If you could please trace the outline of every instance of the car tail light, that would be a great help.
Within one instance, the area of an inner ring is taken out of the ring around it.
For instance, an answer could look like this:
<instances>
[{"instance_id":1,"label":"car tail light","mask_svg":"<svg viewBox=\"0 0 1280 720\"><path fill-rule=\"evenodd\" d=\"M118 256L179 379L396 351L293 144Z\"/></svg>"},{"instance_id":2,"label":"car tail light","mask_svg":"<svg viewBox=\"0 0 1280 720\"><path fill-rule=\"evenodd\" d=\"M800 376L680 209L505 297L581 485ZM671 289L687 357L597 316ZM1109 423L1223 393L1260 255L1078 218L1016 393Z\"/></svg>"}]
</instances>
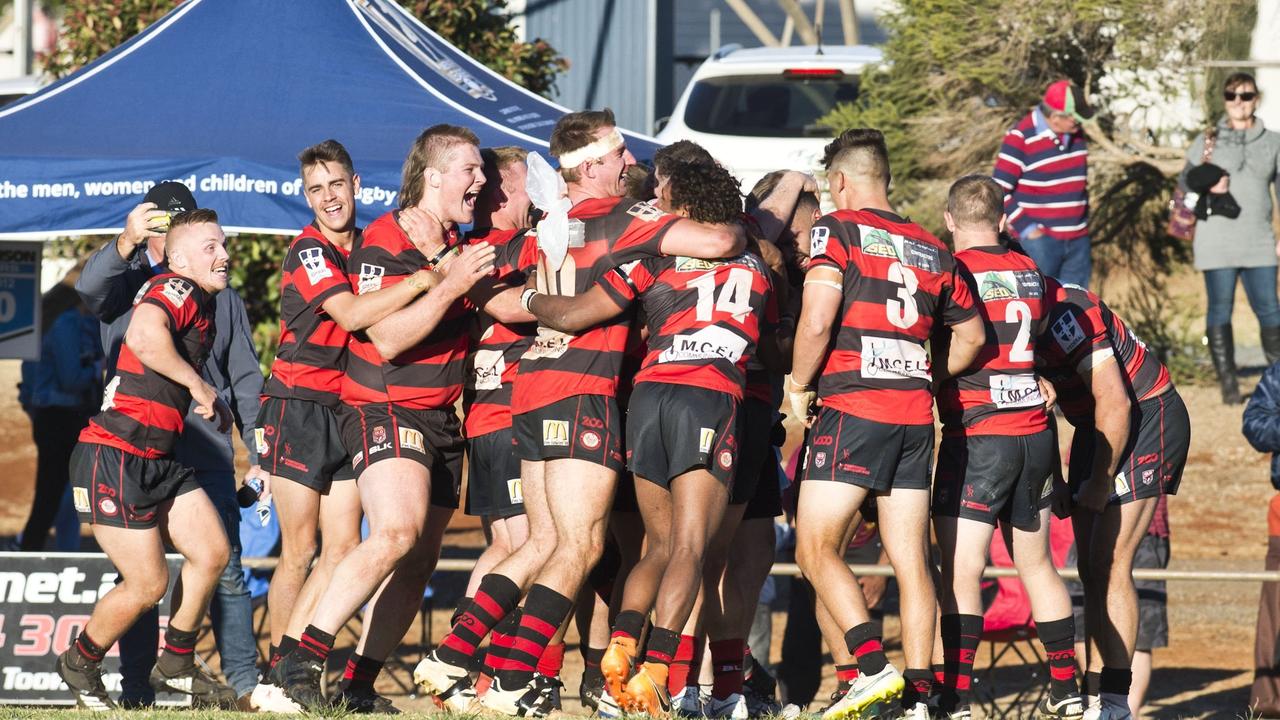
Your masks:
<instances>
[{"instance_id":1,"label":"car tail light","mask_svg":"<svg viewBox=\"0 0 1280 720\"><path fill-rule=\"evenodd\" d=\"M784 77L793 78L839 78L845 74L842 70L835 68L790 68L783 71Z\"/></svg>"}]
</instances>

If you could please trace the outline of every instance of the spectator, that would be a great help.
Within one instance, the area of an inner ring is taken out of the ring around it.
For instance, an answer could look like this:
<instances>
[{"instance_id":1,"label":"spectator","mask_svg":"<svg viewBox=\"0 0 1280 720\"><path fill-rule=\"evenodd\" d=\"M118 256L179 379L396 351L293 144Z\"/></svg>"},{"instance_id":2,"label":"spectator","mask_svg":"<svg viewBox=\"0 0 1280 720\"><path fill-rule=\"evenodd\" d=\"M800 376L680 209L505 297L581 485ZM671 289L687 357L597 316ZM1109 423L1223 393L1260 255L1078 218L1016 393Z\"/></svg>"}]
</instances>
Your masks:
<instances>
[{"instance_id":1,"label":"spectator","mask_svg":"<svg viewBox=\"0 0 1280 720\"><path fill-rule=\"evenodd\" d=\"M1255 676L1249 700L1252 715L1271 717L1280 715L1280 660L1277 653L1280 636L1280 583L1268 582L1263 584L1260 600L1255 642ZM1263 374L1243 413L1243 435L1257 451L1272 453L1270 477L1273 487L1280 491L1280 363L1275 363ZM1268 514L1268 548L1264 568L1271 572L1280 569L1280 493L1272 498Z\"/></svg>"},{"instance_id":2,"label":"spectator","mask_svg":"<svg viewBox=\"0 0 1280 720\"><path fill-rule=\"evenodd\" d=\"M67 461L82 429L97 409L102 395L103 354L98 337L98 323L78 297L70 284L64 280L45 293L42 299L41 360L23 362L20 401L30 418L37 455L34 499L29 517L21 534L20 549L26 551L43 551L49 530L57 517L57 547L61 552L78 550L80 523L72 508L69 523L62 522L66 491L70 480Z\"/></svg>"},{"instance_id":3,"label":"spectator","mask_svg":"<svg viewBox=\"0 0 1280 720\"><path fill-rule=\"evenodd\" d=\"M212 601L210 618L226 681L234 689L242 709L249 708L249 696L258 683L251 600L240 565L239 522L233 446L230 434L218 432L216 426L189 412L189 418L174 450L177 461L193 469L197 480L220 513L231 547L230 561L221 578ZM132 302L139 289L156 273L165 272L164 241L168 214L192 210L197 206L189 190L179 182L158 183L129 215L125 231L90 257L75 288L100 321L108 368L113 369L132 313ZM256 464L254 429L263 381L243 300L230 288L216 294L215 340L202 374L232 410L252 465L249 472L269 483L269 478ZM159 643L157 610L144 614L120 640L122 707L151 706L155 691L148 681Z\"/></svg>"},{"instance_id":4,"label":"spectator","mask_svg":"<svg viewBox=\"0 0 1280 720\"><path fill-rule=\"evenodd\" d=\"M1225 114L1208 133L1199 135L1187 151L1187 162L1179 182L1189 188L1191 169L1208 161L1225 171L1229 176L1230 195L1239 207L1238 217L1216 212L1197 220L1193 250L1195 267L1204 273L1207 296L1206 333L1224 404L1240 403L1235 364L1232 315L1237 278L1242 281L1250 305L1260 325L1261 342L1268 364L1280 361L1280 305L1277 301L1277 242L1273 231L1271 194L1280 161L1280 134L1266 129L1261 118L1255 116L1261 98L1254 78L1245 72L1229 75L1224 84ZM1206 134L1213 140L1208 159L1205 155Z\"/></svg>"},{"instance_id":5,"label":"spectator","mask_svg":"<svg viewBox=\"0 0 1280 720\"><path fill-rule=\"evenodd\" d=\"M1087 146L1081 123L1094 116L1081 89L1067 80L1059 80L1048 87L1040 104L1029 112L1004 138L992 176L1006 191L1005 207L1009 228L1043 273L1066 283L1088 288L1091 274L1090 238L1088 229Z\"/></svg>"}]
</instances>

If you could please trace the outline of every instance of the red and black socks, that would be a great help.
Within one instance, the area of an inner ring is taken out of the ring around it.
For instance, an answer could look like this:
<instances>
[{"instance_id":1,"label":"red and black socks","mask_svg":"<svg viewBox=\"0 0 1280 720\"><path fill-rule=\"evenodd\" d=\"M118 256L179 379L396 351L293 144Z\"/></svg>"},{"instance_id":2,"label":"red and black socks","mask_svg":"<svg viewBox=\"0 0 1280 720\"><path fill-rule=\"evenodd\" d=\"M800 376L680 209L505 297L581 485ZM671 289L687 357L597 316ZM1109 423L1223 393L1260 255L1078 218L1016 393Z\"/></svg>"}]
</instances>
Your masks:
<instances>
[{"instance_id":1,"label":"red and black socks","mask_svg":"<svg viewBox=\"0 0 1280 720\"><path fill-rule=\"evenodd\" d=\"M855 663L846 665L836 665L837 690L841 695L845 694L859 675L859 666Z\"/></svg>"},{"instance_id":2,"label":"red and black socks","mask_svg":"<svg viewBox=\"0 0 1280 720\"><path fill-rule=\"evenodd\" d=\"M268 669L273 668L282 659L287 656L295 650L298 644L299 640L284 634L279 645L272 646L270 650Z\"/></svg>"},{"instance_id":3,"label":"red and black socks","mask_svg":"<svg viewBox=\"0 0 1280 720\"><path fill-rule=\"evenodd\" d=\"M96 664L101 662L109 648L100 646L90 638L86 631L82 629L79 633L73 645L75 652L74 654L79 661L78 665Z\"/></svg>"},{"instance_id":4,"label":"red and black socks","mask_svg":"<svg viewBox=\"0 0 1280 720\"><path fill-rule=\"evenodd\" d=\"M871 676L880 673L888 663L882 644L882 631L879 623L873 621L858 625L845 633L845 639L848 652L856 658L860 674Z\"/></svg>"},{"instance_id":5,"label":"red and black socks","mask_svg":"<svg viewBox=\"0 0 1280 720\"><path fill-rule=\"evenodd\" d=\"M322 666L326 662L335 642L335 636L309 624L299 639L295 653L307 659L316 661Z\"/></svg>"},{"instance_id":6,"label":"red and black socks","mask_svg":"<svg viewBox=\"0 0 1280 720\"><path fill-rule=\"evenodd\" d=\"M1045 650L1050 672L1050 688L1053 697L1059 699L1075 694L1077 689L1074 617L1069 616L1049 622L1037 623L1037 632Z\"/></svg>"},{"instance_id":7,"label":"red and black socks","mask_svg":"<svg viewBox=\"0 0 1280 720\"><path fill-rule=\"evenodd\" d=\"M163 649L155 664L166 676L175 676L190 669L194 664L194 653L198 630L183 631L170 624L165 631Z\"/></svg>"},{"instance_id":8,"label":"red and black socks","mask_svg":"<svg viewBox=\"0 0 1280 720\"><path fill-rule=\"evenodd\" d=\"M953 709L968 705L975 655L980 644L984 621L982 615L956 614L943 614L940 619L940 627L944 650L944 689L943 694L944 708Z\"/></svg>"},{"instance_id":9,"label":"red and black socks","mask_svg":"<svg viewBox=\"0 0 1280 720\"><path fill-rule=\"evenodd\" d=\"M735 693L740 694L743 688L743 671L745 656L745 642L741 639L712 640L709 644L713 674L712 697L723 701Z\"/></svg>"},{"instance_id":10,"label":"red and black socks","mask_svg":"<svg viewBox=\"0 0 1280 720\"><path fill-rule=\"evenodd\" d=\"M505 667L498 667L496 678L505 691L526 685L531 682L539 660L547 647L572 610L574 601L547 587L535 584L528 594L519 626L504 663Z\"/></svg>"},{"instance_id":11,"label":"red and black socks","mask_svg":"<svg viewBox=\"0 0 1280 720\"><path fill-rule=\"evenodd\" d=\"M901 702L903 708L909 710L914 708L917 703L926 703L932 693L934 680L932 670L925 668L907 668L903 673L905 684Z\"/></svg>"},{"instance_id":12,"label":"red and black socks","mask_svg":"<svg viewBox=\"0 0 1280 720\"><path fill-rule=\"evenodd\" d=\"M541 676L552 678L559 677L563 664L566 646L563 641L550 644L546 647L537 664L536 670Z\"/></svg>"},{"instance_id":13,"label":"red and black socks","mask_svg":"<svg viewBox=\"0 0 1280 720\"><path fill-rule=\"evenodd\" d=\"M436 654L439 659L454 665L466 665L490 631L518 605L521 595L519 586L504 576L491 572L483 577L474 597L465 608L460 608L450 632L436 649Z\"/></svg>"},{"instance_id":14,"label":"red and black socks","mask_svg":"<svg viewBox=\"0 0 1280 720\"><path fill-rule=\"evenodd\" d=\"M694 636L681 634L679 640L673 660L670 666L668 678L668 691L673 696L681 692L686 686L690 673L690 669L698 639Z\"/></svg>"},{"instance_id":15,"label":"red and black socks","mask_svg":"<svg viewBox=\"0 0 1280 720\"><path fill-rule=\"evenodd\" d=\"M375 680L385 663L353 652L347 663L343 678L346 685L347 693L373 693Z\"/></svg>"},{"instance_id":16,"label":"red and black socks","mask_svg":"<svg viewBox=\"0 0 1280 720\"><path fill-rule=\"evenodd\" d=\"M624 610L619 612L614 621L611 637L624 637L634 640L638 643L647 620L645 615L637 611L631 610Z\"/></svg>"}]
</instances>

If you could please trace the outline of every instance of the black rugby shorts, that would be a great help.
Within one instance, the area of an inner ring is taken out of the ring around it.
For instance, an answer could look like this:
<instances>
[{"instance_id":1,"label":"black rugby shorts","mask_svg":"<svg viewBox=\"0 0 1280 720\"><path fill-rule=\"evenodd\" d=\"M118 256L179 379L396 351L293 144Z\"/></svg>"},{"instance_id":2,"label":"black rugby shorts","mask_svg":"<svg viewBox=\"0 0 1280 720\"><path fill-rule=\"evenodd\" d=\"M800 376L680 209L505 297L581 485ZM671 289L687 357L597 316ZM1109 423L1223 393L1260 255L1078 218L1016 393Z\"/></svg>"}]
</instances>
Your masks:
<instances>
[{"instance_id":1,"label":"black rugby shorts","mask_svg":"<svg viewBox=\"0 0 1280 720\"><path fill-rule=\"evenodd\" d=\"M737 437L739 400L726 393L699 387L657 382L641 382L636 385L629 404L627 422L627 446L628 466L636 476L669 489L673 479L694 469L704 469L728 488L732 486L739 451Z\"/></svg>"},{"instance_id":2,"label":"black rugby shorts","mask_svg":"<svg viewBox=\"0 0 1280 720\"><path fill-rule=\"evenodd\" d=\"M157 527L161 505L199 487L192 470L168 457L149 459L106 445L80 442L75 446L70 459L71 484L75 509L84 523L131 529L147 529Z\"/></svg>"},{"instance_id":3,"label":"black rugby shorts","mask_svg":"<svg viewBox=\"0 0 1280 720\"><path fill-rule=\"evenodd\" d=\"M625 469L621 445L622 437L620 412L615 398L601 395L579 395L513 416L513 427L518 457L523 460L538 461L561 459L582 459L620 473Z\"/></svg>"},{"instance_id":4,"label":"black rugby shorts","mask_svg":"<svg viewBox=\"0 0 1280 720\"><path fill-rule=\"evenodd\" d=\"M255 428L256 451L261 468L272 475L296 482L323 494L327 492L331 481L355 480L355 472L343 441L337 413L334 409L310 400L264 397Z\"/></svg>"},{"instance_id":5,"label":"black rugby shorts","mask_svg":"<svg viewBox=\"0 0 1280 720\"><path fill-rule=\"evenodd\" d=\"M857 417L829 407L822 407L809 433L803 460L803 479L844 482L876 492L886 492L893 489L929 489L931 464L934 442L933 425L891 425Z\"/></svg>"},{"instance_id":6,"label":"black rugby shorts","mask_svg":"<svg viewBox=\"0 0 1280 720\"><path fill-rule=\"evenodd\" d=\"M453 409L412 409L386 403L371 403L366 405L345 407L340 414L339 420L346 447L352 454L352 465L357 477L370 465L386 460L398 458L413 460L430 471L430 504L437 507L458 508L464 445L459 422Z\"/></svg>"},{"instance_id":7,"label":"black rugby shorts","mask_svg":"<svg viewBox=\"0 0 1280 720\"><path fill-rule=\"evenodd\" d=\"M1132 407L1129 440L1121 454L1109 504L1118 505L1165 494L1175 495L1179 486L1189 451L1190 425L1188 411L1175 388L1138 403ZM1076 427L1072 443L1068 480L1073 491L1077 491L1091 471L1095 438L1091 426Z\"/></svg>"},{"instance_id":8,"label":"black rugby shorts","mask_svg":"<svg viewBox=\"0 0 1280 720\"><path fill-rule=\"evenodd\" d=\"M1052 502L1052 465L1055 457L1053 432L1046 429L1026 436L944 434L940 444L936 468L932 511L935 515L973 520L993 525L1000 520L1022 530L1031 531L1038 529L1040 511Z\"/></svg>"},{"instance_id":9,"label":"black rugby shorts","mask_svg":"<svg viewBox=\"0 0 1280 720\"><path fill-rule=\"evenodd\" d=\"M466 511L468 515L496 518L506 518L524 514L520 468L521 460L516 456L512 429L508 427L468 439L467 502Z\"/></svg>"}]
</instances>

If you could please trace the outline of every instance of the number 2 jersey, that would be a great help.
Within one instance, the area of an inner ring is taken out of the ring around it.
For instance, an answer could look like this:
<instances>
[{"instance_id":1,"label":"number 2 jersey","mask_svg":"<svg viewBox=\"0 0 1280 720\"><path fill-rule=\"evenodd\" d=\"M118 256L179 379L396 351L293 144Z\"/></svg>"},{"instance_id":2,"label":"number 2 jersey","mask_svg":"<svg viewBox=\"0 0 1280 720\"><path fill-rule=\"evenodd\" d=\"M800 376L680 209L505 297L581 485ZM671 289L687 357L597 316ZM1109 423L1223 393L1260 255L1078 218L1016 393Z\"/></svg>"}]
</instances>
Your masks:
<instances>
[{"instance_id":1,"label":"number 2 jersey","mask_svg":"<svg viewBox=\"0 0 1280 720\"><path fill-rule=\"evenodd\" d=\"M933 422L930 364L925 348L936 318L951 326L977 314L967 285L956 278L954 257L946 247L923 228L892 213L875 210L839 210L821 218L811 230L811 268L830 267L842 272L843 295L837 331L819 380L818 393L825 406L874 422L922 426Z\"/></svg>"},{"instance_id":2,"label":"number 2 jersey","mask_svg":"<svg viewBox=\"0 0 1280 720\"><path fill-rule=\"evenodd\" d=\"M944 432L974 435L1029 435L1047 429L1048 421L1035 370L1034 345L1036 334L1047 311L1045 280L1032 259L1002 244L967 249L954 254L960 276L967 285L985 326L986 338L974 362L968 370L945 384L938 392L937 403Z\"/></svg>"},{"instance_id":3,"label":"number 2 jersey","mask_svg":"<svg viewBox=\"0 0 1280 720\"><path fill-rule=\"evenodd\" d=\"M1113 357L1119 364L1132 400L1136 403L1159 395L1172 386L1168 370L1096 294L1074 285L1064 285L1049 277L1046 281L1051 304L1048 311L1048 329L1041 337L1037 347L1041 359L1043 376L1052 382L1058 395L1057 403L1072 425L1092 425L1095 402L1090 389L1083 379L1098 364Z\"/></svg>"},{"instance_id":4,"label":"number 2 jersey","mask_svg":"<svg viewBox=\"0 0 1280 720\"><path fill-rule=\"evenodd\" d=\"M111 446L132 454L151 459L169 456L182 429L192 398L188 388L143 365L127 342L121 345L115 376L107 385L101 413L91 419L78 438L83 442ZM214 318L215 308L214 297L189 280L174 274L165 273L152 278L140 289L133 306L150 305L160 308L168 316L170 336L180 357L197 371L201 371L211 349L215 334Z\"/></svg>"},{"instance_id":5,"label":"number 2 jersey","mask_svg":"<svg viewBox=\"0 0 1280 720\"><path fill-rule=\"evenodd\" d=\"M572 296L593 288L611 269L631 261L661 254L660 245L665 233L681 218L664 212L651 203L628 198L612 197L583 200L570 210L569 218L583 223L584 241L581 247L570 247L560 268L551 268L544 252L539 253L537 269L539 289L550 294ZM564 334L541 325L531 346L521 358L512 396L512 413L521 414L579 395L616 396L621 365L631 325L630 318L624 315L575 335Z\"/></svg>"},{"instance_id":6,"label":"number 2 jersey","mask_svg":"<svg viewBox=\"0 0 1280 720\"><path fill-rule=\"evenodd\" d=\"M689 385L724 392L740 400L743 396L747 362L755 356L762 325L776 322L776 308L770 304L771 292L768 272L759 256L744 254L731 259L707 260L684 257L656 257L634 262L605 277L601 284L614 300L624 307L637 297L641 298L649 332L647 354L634 381Z\"/></svg>"}]
</instances>

